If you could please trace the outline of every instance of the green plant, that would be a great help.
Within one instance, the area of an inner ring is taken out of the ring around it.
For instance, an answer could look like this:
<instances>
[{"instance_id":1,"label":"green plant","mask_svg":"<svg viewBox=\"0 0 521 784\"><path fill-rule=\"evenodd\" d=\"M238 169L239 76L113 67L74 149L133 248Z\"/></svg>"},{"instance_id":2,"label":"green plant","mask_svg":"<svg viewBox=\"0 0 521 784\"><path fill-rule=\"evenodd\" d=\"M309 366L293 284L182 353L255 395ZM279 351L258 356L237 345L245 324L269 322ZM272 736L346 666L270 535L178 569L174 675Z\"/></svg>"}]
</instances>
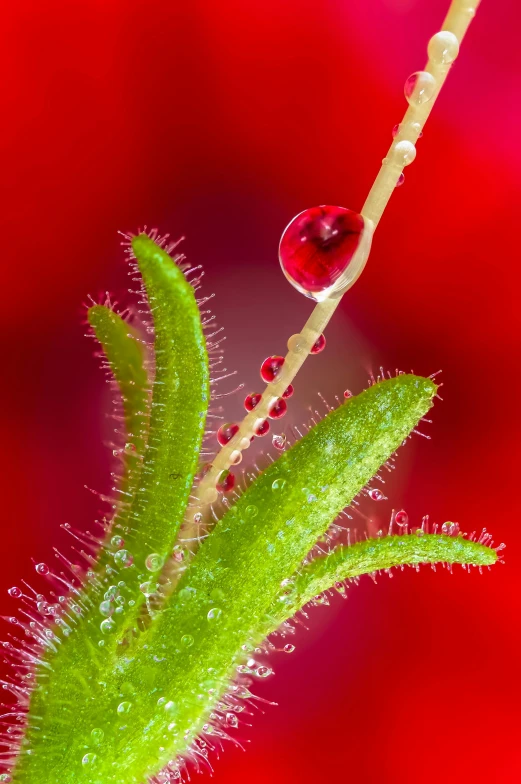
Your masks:
<instances>
[{"instance_id":1,"label":"green plant","mask_svg":"<svg viewBox=\"0 0 521 784\"><path fill-rule=\"evenodd\" d=\"M15 766L3 779L23 784L46 783L124 784L178 779L185 759L204 760L213 741L227 736L239 722L252 678L262 678L272 672L264 657L270 648L269 636L275 632L291 640L292 618L307 602L321 603L320 596L334 587L343 592L348 581L404 564L436 563L489 566L498 559L486 536L465 538L454 524L445 524L441 533L424 526L412 531L394 521L388 534L346 546L329 544L328 528L393 454L430 408L437 389L433 380L405 374L379 382L331 412L263 471L238 498L214 506L217 523L190 507L190 493L199 463L212 382L207 348L194 290L174 259L148 235L132 237L132 250L144 285L154 326L153 348L147 342L150 323L130 325L106 305L92 305L87 316L120 390L126 434L121 454L122 470L99 556L86 555L89 565L83 577L71 564L66 596L54 602L38 601L51 623L32 614L25 630L33 642L12 650L21 666L33 673L29 687L8 683L21 705L10 713L28 711ZM41 563L35 568L56 586L65 582Z\"/></svg>"}]
</instances>

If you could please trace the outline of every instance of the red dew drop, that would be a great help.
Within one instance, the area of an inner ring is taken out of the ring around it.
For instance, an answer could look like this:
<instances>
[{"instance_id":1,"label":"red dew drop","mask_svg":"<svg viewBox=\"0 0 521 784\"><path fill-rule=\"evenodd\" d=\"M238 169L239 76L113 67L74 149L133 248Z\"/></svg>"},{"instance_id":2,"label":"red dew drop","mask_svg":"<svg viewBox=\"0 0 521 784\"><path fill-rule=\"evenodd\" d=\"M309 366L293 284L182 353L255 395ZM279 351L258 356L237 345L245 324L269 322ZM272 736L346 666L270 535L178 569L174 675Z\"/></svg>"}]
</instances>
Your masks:
<instances>
[{"instance_id":1,"label":"red dew drop","mask_svg":"<svg viewBox=\"0 0 521 784\"><path fill-rule=\"evenodd\" d=\"M280 371L284 363L284 357L276 355L269 357L262 363L260 371L261 378L268 383L273 382Z\"/></svg>"},{"instance_id":2,"label":"red dew drop","mask_svg":"<svg viewBox=\"0 0 521 784\"><path fill-rule=\"evenodd\" d=\"M395 522L399 525L403 525L407 524L408 520L408 514L403 510L396 512L395 518Z\"/></svg>"},{"instance_id":3,"label":"red dew drop","mask_svg":"<svg viewBox=\"0 0 521 784\"><path fill-rule=\"evenodd\" d=\"M348 389L346 389L343 394L345 399L349 399L349 398L353 397L353 393Z\"/></svg>"},{"instance_id":4,"label":"red dew drop","mask_svg":"<svg viewBox=\"0 0 521 784\"><path fill-rule=\"evenodd\" d=\"M234 488L235 484L235 478L234 474L229 471L223 471L219 476L216 485L216 489L221 493L228 493Z\"/></svg>"},{"instance_id":5,"label":"red dew drop","mask_svg":"<svg viewBox=\"0 0 521 784\"><path fill-rule=\"evenodd\" d=\"M330 289L346 270L358 247L364 226L363 217L355 212L341 207L323 205L303 211L292 220L283 233L279 248L279 257L282 268L286 276L295 287L304 294L313 298Z\"/></svg>"},{"instance_id":6,"label":"red dew drop","mask_svg":"<svg viewBox=\"0 0 521 784\"><path fill-rule=\"evenodd\" d=\"M290 384L283 393L282 396L285 400L291 397L294 393L294 388L292 384Z\"/></svg>"},{"instance_id":7,"label":"red dew drop","mask_svg":"<svg viewBox=\"0 0 521 784\"><path fill-rule=\"evenodd\" d=\"M217 433L217 440L221 446L225 446L236 434L239 430L239 426L234 423L223 424L218 430Z\"/></svg>"},{"instance_id":8,"label":"red dew drop","mask_svg":"<svg viewBox=\"0 0 521 784\"><path fill-rule=\"evenodd\" d=\"M326 345L326 338L322 333L317 339L313 345L310 351L311 354L316 354L321 353L324 349Z\"/></svg>"},{"instance_id":9,"label":"red dew drop","mask_svg":"<svg viewBox=\"0 0 521 784\"><path fill-rule=\"evenodd\" d=\"M279 398L269 409L269 417L272 419L278 419L282 417L286 414L287 410L287 403L283 398Z\"/></svg>"},{"instance_id":10,"label":"red dew drop","mask_svg":"<svg viewBox=\"0 0 521 784\"><path fill-rule=\"evenodd\" d=\"M270 426L270 424L268 420L264 420L258 425L257 425L254 431L256 436L260 437L265 435L269 432Z\"/></svg>"},{"instance_id":11,"label":"red dew drop","mask_svg":"<svg viewBox=\"0 0 521 784\"><path fill-rule=\"evenodd\" d=\"M244 399L244 406L247 411L252 411L259 403L262 397L261 393L251 393Z\"/></svg>"},{"instance_id":12,"label":"red dew drop","mask_svg":"<svg viewBox=\"0 0 521 784\"><path fill-rule=\"evenodd\" d=\"M369 490L368 494L371 499L375 501L383 500L384 496L383 494L379 489L375 488L374 488Z\"/></svg>"}]
</instances>

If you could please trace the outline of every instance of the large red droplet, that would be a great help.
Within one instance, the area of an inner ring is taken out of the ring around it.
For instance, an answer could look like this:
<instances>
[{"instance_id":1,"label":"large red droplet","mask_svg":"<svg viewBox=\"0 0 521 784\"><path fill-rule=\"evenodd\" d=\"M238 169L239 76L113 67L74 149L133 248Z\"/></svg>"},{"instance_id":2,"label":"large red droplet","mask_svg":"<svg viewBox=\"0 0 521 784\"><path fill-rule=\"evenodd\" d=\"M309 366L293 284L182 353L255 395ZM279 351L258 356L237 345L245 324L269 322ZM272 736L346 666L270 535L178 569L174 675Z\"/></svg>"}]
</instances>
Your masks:
<instances>
[{"instance_id":1,"label":"large red droplet","mask_svg":"<svg viewBox=\"0 0 521 784\"><path fill-rule=\"evenodd\" d=\"M217 433L217 440L221 446L225 446L236 434L239 430L239 426L234 423L223 424L218 430Z\"/></svg>"},{"instance_id":2,"label":"large red droplet","mask_svg":"<svg viewBox=\"0 0 521 784\"><path fill-rule=\"evenodd\" d=\"M280 241L279 252L280 263L286 276L297 289L311 298L317 298L322 293L330 289L346 270L358 247L364 226L364 218L354 211L340 207L323 205L303 211L292 220L285 230Z\"/></svg>"},{"instance_id":3,"label":"large red droplet","mask_svg":"<svg viewBox=\"0 0 521 784\"><path fill-rule=\"evenodd\" d=\"M224 470L219 476L216 485L216 489L221 493L228 493L234 488L235 484L235 476L229 471Z\"/></svg>"}]
</instances>

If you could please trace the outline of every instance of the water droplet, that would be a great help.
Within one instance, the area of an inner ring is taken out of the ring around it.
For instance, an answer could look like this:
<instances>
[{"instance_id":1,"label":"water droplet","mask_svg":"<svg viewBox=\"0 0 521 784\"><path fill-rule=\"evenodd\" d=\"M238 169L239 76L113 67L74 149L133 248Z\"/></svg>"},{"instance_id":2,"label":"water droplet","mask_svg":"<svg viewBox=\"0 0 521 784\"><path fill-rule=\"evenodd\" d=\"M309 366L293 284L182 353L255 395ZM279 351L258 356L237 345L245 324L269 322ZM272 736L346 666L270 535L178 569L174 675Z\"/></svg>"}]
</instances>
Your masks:
<instances>
[{"instance_id":1,"label":"water droplet","mask_svg":"<svg viewBox=\"0 0 521 784\"><path fill-rule=\"evenodd\" d=\"M233 473L226 470L221 472L217 480L216 484L216 488L218 492L223 493L227 493L233 490L235 483L235 477Z\"/></svg>"},{"instance_id":2,"label":"water droplet","mask_svg":"<svg viewBox=\"0 0 521 784\"><path fill-rule=\"evenodd\" d=\"M424 534L424 532L422 528L417 528L415 532L416 536L418 537L422 537Z\"/></svg>"},{"instance_id":3,"label":"water droplet","mask_svg":"<svg viewBox=\"0 0 521 784\"><path fill-rule=\"evenodd\" d=\"M448 522L444 522L441 527L441 532L446 535L449 535L450 533L451 524Z\"/></svg>"},{"instance_id":4,"label":"water droplet","mask_svg":"<svg viewBox=\"0 0 521 784\"><path fill-rule=\"evenodd\" d=\"M171 715L177 712L177 704L173 701L168 701L167 703L166 701L164 708L165 712L166 712Z\"/></svg>"},{"instance_id":5,"label":"water droplet","mask_svg":"<svg viewBox=\"0 0 521 784\"><path fill-rule=\"evenodd\" d=\"M346 389L343 394L344 398L347 399L353 397L353 393L348 389Z\"/></svg>"},{"instance_id":6,"label":"water droplet","mask_svg":"<svg viewBox=\"0 0 521 784\"><path fill-rule=\"evenodd\" d=\"M408 514L403 510L401 510L396 513L395 517L395 521L398 525L402 526L407 524L408 522Z\"/></svg>"},{"instance_id":7,"label":"water droplet","mask_svg":"<svg viewBox=\"0 0 521 784\"><path fill-rule=\"evenodd\" d=\"M114 555L114 560L117 565L125 568L129 568L133 563L133 556L128 550L122 549L117 551Z\"/></svg>"},{"instance_id":8,"label":"water droplet","mask_svg":"<svg viewBox=\"0 0 521 784\"><path fill-rule=\"evenodd\" d=\"M177 563L181 563L185 560L187 552L186 547L179 544L174 546L172 553L173 558Z\"/></svg>"},{"instance_id":9,"label":"water droplet","mask_svg":"<svg viewBox=\"0 0 521 784\"><path fill-rule=\"evenodd\" d=\"M266 678L268 677L272 674L273 670L268 667L264 666L259 666L254 672L255 675L260 678Z\"/></svg>"},{"instance_id":10,"label":"water droplet","mask_svg":"<svg viewBox=\"0 0 521 784\"><path fill-rule=\"evenodd\" d=\"M283 491L286 485L286 480L281 478L280 478L273 480L272 486L272 490L276 492L280 492Z\"/></svg>"},{"instance_id":11,"label":"water droplet","mask_svg":"<svg viewBox=\"0 0 521 784\"><path fill-rule=\"evenodd\" d=\"M270 424L268 420L258 419L254 426L254 432L256 436L261 437L267 434L270 428Z\"/></svg>"},{"instance_id":12,"label":"water droplet","mask_svg":"<svg viewBox=\"0 0 521 784\"><path fill-rule=\"evenodd\" d=\"M434 64L439 65L450 64L457 58L459 51L459 42L457 38L452 32L446 31L440 31L431 38L428 44L428 54L430 59Z\"/></svg>"},{"instance_id":13,"label":"water droplet","mask_svg":"<svg viewBox=\"0 0 521 784\"><path fill-rule=\"evenodd\" d=\"M84 766L87 765L91 765L95 763L97 758L96 754L90 752L86 754L85 754L82 759L82 763Z\"/></svg>"},{"instance_id":14,"label":"water droplet","mask_svg":"<svg viewBox=\"0 0 521 784\"><path fill-rule=\"evenodd\" d=\"M207 618L209 622L214 622L214 623L220 620L222 615L222 610L219 608L211 608L207 614Z\"/></svg>"},{"instance_id":15,"label":"water droplet","mask_svg":"<svg viewBox=\"0 0 521 784\"><path fill-rule=\"evenodd\" d=\"M91 736L92 740L95 745L100 745L102 742L104 738L104 731L100 728L94 728L91 732Z\"/></svg>"},{"instance_id":16,"label":"water droplet","mask_svg":"<svg viewBox=\"0 0 521 784\"><path fill-rule=\"evenodd\" d=\"M300 354L307 353L307 342L302 334L298 333L291 336L290 337L287 342L287 346L288 350L294 353Z\"/></svg>"},{"instance_id":17,"label":"water droplet","mask_svg":"<svg viewBox=\"0 0 521 784\"><path fill-rule=\"evenodd\" d=\"M103 634L107 634L114 630L116 625L112 618L108 618L104 620L103 620L100 625L100 629Z\"/></svg>"},{"instance_id":18,"label":"water droplet","mask_svg":"<svg viewBox=\"0 0 521 784\"><path fill-rule=\"evenodd\" d=\"M247 674L251 674L252 671L250 667L244 664L243 664L236 666L236 670L238 674L242 674L246 675Z\"/></svg>"},{"instance_id":19,"label":"water droplet","mask_svg":"<svg viewBox=\"0 0 521 784\"><path fill-rule=\"evenodd\" d=\"M238 727L239 721L237 717L234 713L230 712L226 712L226 721L227 725L232 727L234 728Z\"/></svg>"},{"instance_id":20,"label":"water droplet","mask_svg":"<svg viewBox=\"0 0 521 784\"><path fill-rule=\"evenodd\" d=\"M241 463L243 458L242 452L239 450L234 450L230 455L230 464L233 465L237 465Z\"/></svg>"},{"instance_id":21,"label":"water droplet","mask_svg":"<svg viewBox=\"0 0 521 784\"><path fill-rule=\"evenodd\" d=\"M21 589L15 586L8 589L8 593L11 597L15 598L19 598L23 595Z\"/></svg>"},{"instance_id":22,"label":"water droplet","mask_svg":"<svg viewBox=\"0 0 521 784\"><path fill-rule=\"evenodd\" d=\"M50 570L48 566L44 563L40 563L35 566L36 573L43 575L48 575Z\"/></svg>"},{"instance_id":23,"label":"water droplet","mask_svg":"<svg viewBox=\"0 0 521 784\"><path fill-rule=\"evenodd\" d=\"M250 505L246 507L245 512L245 516L250 519L251 519L255 518L258 514L258 508L254 505Z\"/></svg>"},{"instance_id":24,"label":"water droplet","mask_svg":"<svg viewBox=\"0 0 521 784\"><path fill-rule=\"evenodd\" d=\"M147 598L154 595L158 592L158 585L156 581L150 580L151 581L146 581L140 584L140 590Z\"/></svg>"},{"instance_id":25,"label":"water droplet","mask_svg":"<svg viewBox=\"0 0 521 784\"><path fill-rule=\"evenodd\" d=\"M222 425L217 432L217 440L221 446L225 446L236 435L239 430L239 425L235 423L228 423Z\"/></svg>"},{"instance_id":26,"label":"water droplet","mask_svg":"<svg viewBox=\"0 0 521 784\"><path fill-rule=\"evenodd\" d=\"M369 489L368 494L371 499L375 501L379 501L385 498L383 494L380 490L376 488L371 488L373 489Z\"/></svg>"},{"instance_id":27,"label":"water droplet","mask_svg":"<svg viewBox=\"0 0 521 784\"><path fill-rule=\"evenodd\" d=\"M127 714L131 711L132 703L128 701L123 701L118 705L117 709L117 713L120 714Z\"/></svg>"},{"instance_id":28,"label":"water droplet","mask_svg":"<svg viewBox=\"0 0 521 784\"><path fill-rule=\"evenodd\" d=\"M123 548L125 543L124 539L120 536L116 535L111 538L111 546L118 550Z\"/></svg>"},{"instance_id":29,"label":"water droplet","mask_svg":"<svg viewBox=\"0 0 521 784\"><path fill-rule=\"evenodd\" d=\"M287 653L292 653L295 649L295 645L291 644L286 644L283 649L284 652Z\"/></svg>"},{"instance_id":30,"label":"water droplet","mask_svg":"<svg viewBox=\"0 0 521 784\"><path fill-rule=\"evenodd\" d=\"M286 414L287 410L287 402L282 398L278 398L270 407L268 414L269 417L273 419L278 419L282 417Z\"/></svg>"},{"instance_id":31,"label":"water droplet","mask_svg":"<svg viewBox=\"0 0 521 784\"><path fill-rule=\"evenodd\" d=\"M145 566L148 571L154 572L158 571L162 568L164 561L163 557L157 553L151 553L146 557L145 562Z\"/></svg>"},{"instance_id":32,"label":"water droplet","mask_svg":"<svg viewBox=\"0 0 521 784\"><path fill-rule=\"evenodd\" d=\"M294 393L294 388L292 384L289 384L287 388L285 390L282 395L283 398L286 399L290 398Z\"/></svg>"},{"instance_id":33,"label":"water droplet","mask_svg":"<svg viewBox=\"0 0 521 784\"><path fill-rule=\"evenodd\" d=\"M218 500L218 493L215 488L209 487L203 493L201 497L201 501L206 504L211 504Z\"/></svg>"},{"instance_id":34,"label":"water droplet","mask_svg":"<svg viewBox=\"0 0 521 784\"><path fill-rule=\"evenodd\" d=\"M194 643L194 639L192 635L188 634L182 636L181 641L182 645L186 647L191 647Z\"/></svg>"},{"instance_id":35,"label":"water droplet","mask_svg":"<svg viewBox=\"0 0 521 784\"><path fill-rule=\"evenodd\" d=\"M198 512L194 514L193 518L193 522L197 525L199 525L203 520L203 514L200 512Z\"/></svg>"},{"instance_id":36,"label":"water droplet","mask_svg":"<svg viewBox=\"0 0 521 784\"><path fill-rule=\"evenodd\" d=\"M195 588L188 586L181 589L178 593L178 598L181 602L185 603L193 600L196 596L197 592Z\"/></svg>"},{"instance_id":37,"label":"water droplet","mask_svg":"<svg viewBox=\"0 0 521 784\"><path fill-rule=\"evenodd\" d=\"M407 140L401 140L392 147L390 151L390 157L385 159L385 162L390 162L398 166L406 166L411 164L415 160L416 154L416 148L414 144Z\"/></svg>"},{"instance_id":38,"label":"water droplet","mask_svg":"<svg viewBox=\"0 0 521 784\"><path fill-rule=\"evenodd\" d=\"M326 338L322 333L317 339L310 350L310 354L316 354L321 353L324 349L326 345Z\"/></svg>"},{"instance_id":39,"label":"water droplet","mask_svg":"<svg viewBox=\"0 0 521 784\"><path fill-rule=\"evenodd\" d=\"M247 411L252 411L259 403L262 397L261 393L251 393L244 399L244 406Z\"/></svg>"},{"instance_id":40,"label":"water droplet","mask_svg":"<svg viewBox=\"0 0 521 784\"><path fill-rule=\"evenodd\" d=\"M99 610L102 616L109 618L114 612L114 606L112 602L107 600L103 600L99 606Z\"/></svg>"},{"instance_id":41,"label":"water droplet","mask_svg":"<svg viewBox=\"0 0 521 784\"><path fill-rule=\"evenodd\" d=\"M397 180L395 188L396 187L400 187L404 183L405 179L405 174L402 172L401 172Z\"/></svg>"},{"instance_id":42,"label":"water droplet","mask_svg":"<svg viewBox=\"0 0 521 784\"><path fill-rule=\"evenodd\" d=\"M5 784L11 784L12 779L10 775L6 774L0 774L0 782L2 782Z\"/></svg>"},{"instance_id":43,"label":"water droplet","mask_svg":"<svg viewBox=\"0 0 521 784\"><path fill-rule=\"evenodd\" d=\"M322 300L333 290L345 288L344 276L353 278L348 272L348 268L359 246L364 227L364 220L362 216L350 210L336 206L322 205L301 212L287 226L280 241L279 256L281 266L286 277L298 291L315 300Z\"/></svg>"},{"instance_id":44,"label":"water droplet","mask_svg":"<svg viewBox=\"0 0 521 784\"><path fill-rule=\"evenodd\" d=\"M278 450L282 451L285 447L287 443L287 437L284 433L279 435L273 435L272 439L272 443L274 447Z\"/></svg>"},{"instance_id":45,"label":"water droplet","mask_svg":"<svg viewBox=\"0 0 521 784\"><path fill-rule=\"evenodd\" d=\"M395 124L392 130L392 137L393 139L396 138L396 137L400 131L401 124Z\"/></svg>"},{"instance_id":46,"label":"water droplet","mask_svg":"<svg viewBox=\"0 0 521 784\"><path fill-rule=\"evenodd\" d=\"M410 105L420 105L427 102L433 98L436 90L436 82L433 76L429 73L425 71L414 72L406 81L404 88L405 96Z\"/></svg>"},{"instance_id":47,"label":"water droplet","mask_svg":"<svg viewBox=\"0 0 521 784\"><path fill-rule=\"evenodd\" d=\"M284 364L285 359L281 356L274 355L269 357L262 363L260 371L261 377L267 383L273 382L279 373Z\"/></svg>"}]
</instances>

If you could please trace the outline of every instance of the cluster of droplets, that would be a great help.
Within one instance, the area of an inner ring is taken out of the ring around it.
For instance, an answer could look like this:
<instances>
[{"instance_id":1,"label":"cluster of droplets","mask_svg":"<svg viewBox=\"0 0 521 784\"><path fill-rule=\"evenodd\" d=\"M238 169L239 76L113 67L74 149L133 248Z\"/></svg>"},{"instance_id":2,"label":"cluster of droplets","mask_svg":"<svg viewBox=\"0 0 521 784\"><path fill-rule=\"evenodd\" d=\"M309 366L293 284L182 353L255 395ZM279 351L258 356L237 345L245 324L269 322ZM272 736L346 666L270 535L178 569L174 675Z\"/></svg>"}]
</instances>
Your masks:
<instances>
[{"instance_id":1,"label":"cluster of droplets","mask_svg":"<svg viewBox=\"0 0 521 784\"><path fill-rule=\"evenodd\" d=\"M416 142L422 135L422 124L415 119L415 110L427 104L432 103L436 96L440 86L438 75L444 76L458 55L459 49L459 43L457 38L451 31L440 31L431 38L428 45L429 66L430 70L419 71L412 74L407 78L404 87L405 97L410 107L406 121L394 126L392 134L394 140L388 155L383 162L401 169L413 163L416 157ZM405 179L405 174L401 170L396 181L397 186L402 185Z\"/></svg>"},{"instance_id":2,"label":"cluster of droplets","mask_svg":"<svg viewBox=\"0 0 521 784\"><path fill-rule=\"evenodd\" d=\"M253 434L250 438L242 439L246 442L239 444L243 448L233 450L230 456L230 467L239 464L242 460L242 449L247 448L254 438L266 436L270 431L271 427L270 420L275 421L282 419L286 415L288 408L287 401L294 393L294 386L290 383L280 396L271 403L268 412L268 418L260 418L254 422ZM276 381L285 363L285 357L277 355L272 355L264 360L260 368L260 377L267 385ZM237 423L225 423L218 428L216 436L219 446L224 447L233 440L239 432L240 427ZM235 476L231 470L227 469L221 472L217 478L216 489L221 494L229 493L235 488L236 482ZM263 395L259 392L250 392L244 400L244 409L249 413L255 410L262 400ZM326 337L321 334L309 350L309 354L320 354L326 346ZM301 335L294 335L288 341L288 350L303 350L304 342ZM283 451L287 443L287 436L283 433L273 435L272 444L279 451ZM203 470L203 477L211 468L211 464L207 464Z\"/></svg>"}]
</instances>

